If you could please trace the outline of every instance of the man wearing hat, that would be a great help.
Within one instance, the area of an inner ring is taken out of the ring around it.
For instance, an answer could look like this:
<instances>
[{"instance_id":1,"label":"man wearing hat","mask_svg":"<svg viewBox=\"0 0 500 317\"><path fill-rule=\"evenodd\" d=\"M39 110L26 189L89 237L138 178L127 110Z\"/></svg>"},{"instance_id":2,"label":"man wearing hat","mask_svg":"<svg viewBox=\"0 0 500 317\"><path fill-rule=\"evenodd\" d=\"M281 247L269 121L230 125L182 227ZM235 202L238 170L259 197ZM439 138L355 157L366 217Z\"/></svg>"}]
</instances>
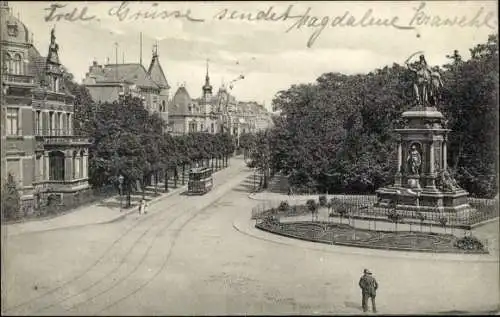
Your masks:
<instances>
[{"instance_id":1,"label":"man wearing hat","mask_svg":"<svg viewBox=\"0 0 500 317\"><path fill-rule=\"evenodd\" d=\"M368 312L368 298L371 298L372 304L372 309L375 314L376 312L376 305L375 303L376 291L378 288L378 284L376 280L372 275L372 274L368 269L364 269L364 275L360 278L359 285L362 290L362 307L364 312Z\"/></svg>"}]
</instances>

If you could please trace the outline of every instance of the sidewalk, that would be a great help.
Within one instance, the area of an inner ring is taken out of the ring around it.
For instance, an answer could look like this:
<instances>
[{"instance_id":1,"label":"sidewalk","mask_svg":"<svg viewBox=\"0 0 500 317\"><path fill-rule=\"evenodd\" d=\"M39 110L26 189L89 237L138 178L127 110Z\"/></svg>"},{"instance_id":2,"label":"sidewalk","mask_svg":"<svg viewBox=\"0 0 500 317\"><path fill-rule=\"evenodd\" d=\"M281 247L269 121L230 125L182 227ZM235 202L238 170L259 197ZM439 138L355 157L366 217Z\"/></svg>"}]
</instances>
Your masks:
<instances>
[{"instance_id":1,"label":"sidewalk","mask_svg":"<svg viewBox=\"0 0 500 317\"><path fill-rule=\"evenodd\" d=\"M115 196L93 204L76 208L67 213L61 214L48 219L34 220L11 224L2 224L2 230L6 236L12 236L29 233L83 226L94 224L99 224L112 222L138 211L138 203L133 203L143 198L140 194L132 194L132 207L120 210L120 202L119 197ZM187 185L170 189L168 193L163 193L159 192L159 196L151 196L149 190L145 198L149 205L153 204L158 201L186 190ZM122 200L123 206L125 205L125 199Z\"/></svg>"},{"instance_id":2,"label":"sidewalk","mask_svg":"<svg viewBox=\"0 0 500 317\"><path fill-rule=\"evenodd\" d=\"M100 224L112 222L125 217L131 213L138 212L139 202L142 197L142 193L134 193L131 198L133 207L120 211L120 201L119 196L114 196L87 206L78 207L68 212L46 219L35 219L23 222L10 224L2 224L2 231L4 236L12 236L30 233L84 226L95 224ZM185 178L185 185L182 185L182 173L180 173L177 185L179 186L175 189L173 179L169 179L169 192L165 193L161 190L165 187L163 183L158 183L158 196L151 195L154 191L154 186L147 186L145 198L150 206L155 203L166 198L184 191L187 189L187 175ZM227 170L231 165L214 172L214 175ZM122 205L125 205L125 198L123 197ZM241 157L237 156L231 159L238 159ZM190 171L186 170L186 176Z\"/></svg>"}]
</instances>

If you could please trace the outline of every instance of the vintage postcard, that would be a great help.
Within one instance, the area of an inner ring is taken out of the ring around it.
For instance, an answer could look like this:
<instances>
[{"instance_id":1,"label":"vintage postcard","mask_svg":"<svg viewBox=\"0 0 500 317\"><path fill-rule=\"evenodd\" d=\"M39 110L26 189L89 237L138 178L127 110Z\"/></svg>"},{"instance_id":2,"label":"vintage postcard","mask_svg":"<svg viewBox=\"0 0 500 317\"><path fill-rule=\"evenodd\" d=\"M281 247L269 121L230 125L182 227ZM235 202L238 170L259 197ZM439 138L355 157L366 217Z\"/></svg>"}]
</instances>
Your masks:
<instances>
[{"instance_id":1,"label":"vintage postcard","mask_svg":"<svg viewBox=\"0 0 500 317\"><path fill-rule=\"evenodd\" d=\"M498 1L470 1L88 1L0 1L1 149L1 315L174 315L229 315L496 314L500 313L498 157Z\"/></svg>"}]
</instances>

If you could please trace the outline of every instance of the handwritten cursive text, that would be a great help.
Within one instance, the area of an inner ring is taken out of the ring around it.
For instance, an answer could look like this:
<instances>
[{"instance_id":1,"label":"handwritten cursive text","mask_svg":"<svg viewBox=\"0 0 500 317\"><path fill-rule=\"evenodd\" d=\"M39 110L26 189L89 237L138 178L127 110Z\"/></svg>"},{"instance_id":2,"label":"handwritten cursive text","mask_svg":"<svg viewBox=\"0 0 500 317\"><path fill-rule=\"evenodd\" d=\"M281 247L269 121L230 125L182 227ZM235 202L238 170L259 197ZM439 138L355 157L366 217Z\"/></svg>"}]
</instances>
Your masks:
<instances>
[{"instance_id":1,"label":"handwritten cursive text","mask_svg":"<svg viewBox=\"0 0 500 317\"><path fill-rule=\"evenodd\" d=\"M484 9L480 8L472 18L465 16L449 18L445 18L435 15L434 16L427 14L424 10L427 3L423 2L416 8L414 8L414 13L411 19L405 23L399 16L395 15L387 17L381 17L376 15L373 9L367 9L363 15L358 16L346 10L343 14L332 16L316 16L311 14L312 10L310 6L301 13L291 13L295 5L289 5L287 9L280 13L275 12L273 5L264 10L260 10L255 13L224 9L217 13L213 18L217 20L245 20L251 22L268 21L266 22L293 21L286 31L287 33L304 27L309 28L314 30L307 43L307 47L312 47L315 42L322 33L328 27L387 27L402 30L412 30L419 26L442 27L447 26L470 27L481 27L485 26L494 29L495 24L491 21L494 17L494 12L489 12L484 15Z\"/></svg>"},{"instance_id":2,"label":"handwritten cursive text","mask_svg":"<svg viewBox=\"0 0 500 317\"><path fill-rule=\"evenodd\" d=\"M183 18L189 21L194 22L203 22L206 20L199 18L195 18L191 16L191 10L189 9L184 12L177 10L172 11L162 10L158 10L158 3L152 3L150 8L145 10L138 10L132 11L128 6L128 2L124 1L117 6L112 7L108 12L109 16L117 18L119 21L123 21L127 20L132 21L136 21L140 19L144 20L148 19L151 20L160 19L164 20L170 18Z\"/></svg>"},{"instance_id":3,"label":"handwritten cursive text","mask_svg":"<svg viewBox=\"0 0 500 317\"><path fill-rule=\"evenodd\" d=\"M92 20L97 17L94 15L87 15L88 8L86 6L80 9L75 7L72 11L61 12L59 9L65 8L68 5L64 4L51 4L50 7L44 9L49 13L43 18L46 22L63 20L71 22L80 21L88 21Z\"/></svg>"}]
</instances>

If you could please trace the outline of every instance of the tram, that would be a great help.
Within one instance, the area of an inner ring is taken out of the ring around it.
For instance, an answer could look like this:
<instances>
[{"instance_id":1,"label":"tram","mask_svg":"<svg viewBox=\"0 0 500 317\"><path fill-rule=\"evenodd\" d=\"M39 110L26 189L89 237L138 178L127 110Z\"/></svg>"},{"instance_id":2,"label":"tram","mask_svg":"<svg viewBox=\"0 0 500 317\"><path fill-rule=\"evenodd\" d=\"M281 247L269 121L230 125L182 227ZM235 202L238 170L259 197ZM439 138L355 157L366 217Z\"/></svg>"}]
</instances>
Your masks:
<instances>
[{"instance_id":1,"label":"tram","mask_svg":"<svg viewBox=\"0 0 500 317\"><path fill-rule=\"evenodd\" d=\"M188 186L188 194L201 195L205 194L212 189L213 185L213 179L212 172L211 168L203 167L198 168L192 168L189 173Z\"/></svg>"}]
</instances>

